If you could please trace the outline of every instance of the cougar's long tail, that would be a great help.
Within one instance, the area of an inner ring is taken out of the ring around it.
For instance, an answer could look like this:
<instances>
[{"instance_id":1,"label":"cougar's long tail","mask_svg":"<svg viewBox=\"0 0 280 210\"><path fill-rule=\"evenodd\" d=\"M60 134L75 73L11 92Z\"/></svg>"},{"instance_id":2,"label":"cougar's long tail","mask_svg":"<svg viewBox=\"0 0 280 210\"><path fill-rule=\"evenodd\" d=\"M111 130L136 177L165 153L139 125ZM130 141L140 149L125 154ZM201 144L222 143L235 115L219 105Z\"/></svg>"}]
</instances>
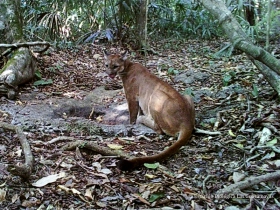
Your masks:
<instances>
[{"instance_id":1,"label":"cougar's long tail","mask_svg":"<svg viewBox=\"0 0 280 210\"><path fill-rule=\"evenodd\" d=\"M127 171L132 170L143 165L145 163L161 162L162 161L170 156L174 154L183 146L187 144L187 143L191 138L194 126L191 122L189 125L182 128L179 134L177 141L170 146L170 147L156 155L142 157L138 157L130 159L126 159L120 160L117 164L117 165L120 170Z\"/></svg>"}]
</instances>

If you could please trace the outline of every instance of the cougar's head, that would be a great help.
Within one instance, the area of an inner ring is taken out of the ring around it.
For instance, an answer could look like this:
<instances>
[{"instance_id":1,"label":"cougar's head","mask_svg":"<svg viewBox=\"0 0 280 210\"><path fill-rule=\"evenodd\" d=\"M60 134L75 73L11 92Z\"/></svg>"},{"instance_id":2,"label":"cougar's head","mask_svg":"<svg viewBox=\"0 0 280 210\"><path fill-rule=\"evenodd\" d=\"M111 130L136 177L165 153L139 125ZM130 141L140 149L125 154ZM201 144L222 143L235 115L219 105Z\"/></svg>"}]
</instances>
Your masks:
<instances>
[{"instance_id":1,"label":"cougar's head","mask_svg":"<svg viewBox=\"0 0 280 210\"><path fill-rule=\"evenodd\" d=\"M104 52L105 64L106 68L106 72L109 76L109 77L113 79L117 74L121 75L124 70L124 63L127 58L126 54L128 53L126 52L122 54L110 54L105 51Z\"/></svg>"}]
</instances>

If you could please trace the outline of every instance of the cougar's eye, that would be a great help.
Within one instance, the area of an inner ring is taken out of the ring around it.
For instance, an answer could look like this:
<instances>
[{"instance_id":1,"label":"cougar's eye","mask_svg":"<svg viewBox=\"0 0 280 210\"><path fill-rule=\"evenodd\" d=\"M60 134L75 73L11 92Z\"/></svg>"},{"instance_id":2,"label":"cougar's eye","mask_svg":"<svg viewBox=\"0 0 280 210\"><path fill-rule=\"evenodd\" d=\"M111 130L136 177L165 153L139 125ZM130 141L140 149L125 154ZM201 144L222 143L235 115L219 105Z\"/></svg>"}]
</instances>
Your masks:
<instances>
[{"instance_id":1,"label":"cougar's eye","mask_svg":"<svg viewBox=\"0 0 280 210\"><path fill-rule=\"evenodd\" d=\"M105 65L107 69L109 65L107 64L105 64Z\"/></svg>"},{"instance_id":2,"label":"cougar's eye","mask_svg":"<svg viewBox=\"0 0 280 210\"><path fill-rule=\"evenodd\" d=\"M114 69L118 68L118 66L114 65L113 67Z\"/></svg>"}]
</instances>

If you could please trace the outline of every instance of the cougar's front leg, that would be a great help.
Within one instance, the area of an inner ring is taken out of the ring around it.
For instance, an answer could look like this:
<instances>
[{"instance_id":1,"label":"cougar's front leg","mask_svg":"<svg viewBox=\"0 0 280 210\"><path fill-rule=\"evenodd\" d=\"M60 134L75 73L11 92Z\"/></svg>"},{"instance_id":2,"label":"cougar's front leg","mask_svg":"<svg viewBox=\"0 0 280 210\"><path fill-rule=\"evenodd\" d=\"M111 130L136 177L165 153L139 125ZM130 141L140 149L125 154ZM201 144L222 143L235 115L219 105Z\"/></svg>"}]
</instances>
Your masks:
<instances>
[{"instance_id":1,"label":"cougar's front leg","mask_svg":"<svg viewBox=\"0 0 280 210\"><path fill-rule=\"evenodd\" d=\"M152 129L158 133L159 134L163 134L163 133L162 129L158 126L153 119L144 115L140 115L139 117L138 115L137 122L138 123L139 123L143 124L148 127Z\"/></svg>"},{"instance_id":2,"label":"cougar's front leg","mask_svg":"<svg viewBox=\"0 0 280 210\"><path fill-rule=\"evenodd\" d=\"M135 124L136 122L137 117L139 110L139 102L134 99L135 100L129 99L131 100L127 99L128 103L129 112L130 118L130 122L131 124Z\"/></svg>"},{"instance_id":3,"label":"cougar's front leg","mask_svg":"<svg viewBox=\"0 0 280 210\"><path fill-rule=\"evenodd\" d=\"M155 129L155 124L153 119L151 119L148 117L144 115L140 115L139 117L138 115L137 122L139 124L143 124L152 129Z\"/></svg>"}]
</instances>

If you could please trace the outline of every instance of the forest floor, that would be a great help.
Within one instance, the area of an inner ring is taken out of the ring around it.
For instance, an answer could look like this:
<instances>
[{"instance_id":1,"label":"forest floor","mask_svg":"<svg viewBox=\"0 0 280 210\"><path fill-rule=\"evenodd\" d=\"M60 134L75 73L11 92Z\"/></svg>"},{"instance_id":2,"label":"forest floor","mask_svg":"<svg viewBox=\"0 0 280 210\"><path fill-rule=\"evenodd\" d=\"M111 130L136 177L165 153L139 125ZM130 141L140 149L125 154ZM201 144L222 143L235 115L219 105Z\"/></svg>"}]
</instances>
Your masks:
<instances>
[{"instance_id":1,"label":"forest floor","mask_svg":"<svg viewBox=\"0 0 280 210\"><path fill-rule=\"evenodd\" d=\"M70 141L81 140L92 141L115 150L120 150L135 156L155 154L172 144L177 139L166 136L159 136L145 130L139 135L132 133L97 131L91 123L114 125L120 124L129 126L127 122L128 110L118 113L126 117L106 118L106 110L112 110L112 106L122 106L126 101L119 78L111 79L106 75L102 51L105 47L109 52L120 52L125 50L112 45L88 45L60 51L51 50L43 55L38 55L38 70L36 79L20 87L20 95L14 102L1 97L0 121L21 125L30 144L35 163L33 172L28 182L12 175L7 170L7 164L19 164L25 160L16 133L0 130L0 209L227 209L280 209L280 180L263 182L251 186L240 186L229 194L217 194L217 191L231 184L240 182L245 179L280 171L280 107L277 95L244 54L237 54L226 57L215 55L224 43L220 41L200 41L192 40L187 42L170 41L158 42L154 48L159 54L148 54L146 58L134 52L129 51L129 58L146 66L152 72L173 86L182 94L191 94L195 100L196 118L196 127L207 131L219 131L221 135L194 134L189 144L182 148L180 152L158 165L153 165L128 172L121 172L116 167L117 157L106 157L80 147L71 152L60 149ZM81 106L91 93L98 94L98 99L91 98L92 105ZM57 120L64 123L64 127L56 127L51 123ZM38 119L31 125L23 124L31 118ZM36 112L25 108L33 106L37 108ZM16 113L26 117L18 121ZM60 135L67 138L57 140ZM43 115L48 111L49 115Z\"/></svg>"}]
</instances>

